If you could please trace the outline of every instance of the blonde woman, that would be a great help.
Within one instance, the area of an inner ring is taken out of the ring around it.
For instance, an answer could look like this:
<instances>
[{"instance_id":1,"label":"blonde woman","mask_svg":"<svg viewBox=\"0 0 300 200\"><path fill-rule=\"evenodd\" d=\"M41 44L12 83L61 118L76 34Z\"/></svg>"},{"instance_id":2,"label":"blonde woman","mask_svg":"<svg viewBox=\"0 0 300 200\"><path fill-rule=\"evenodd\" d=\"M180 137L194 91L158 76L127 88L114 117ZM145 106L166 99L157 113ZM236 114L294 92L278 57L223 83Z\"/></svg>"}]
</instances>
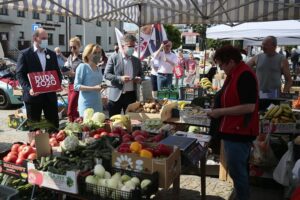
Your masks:
<instances>
[{"instance_id":1,"label":"blonde woman","mask_svg":"<svg viewBox=\"0 0 300 200\"><path fill-rule=\"evenodd\" d=\"M95 44L88 44L85 48L82 56L83 62L77 67L76 72L74 84L74 89L79 92L78 106L79 114L82 118L85 108L93 108L95 112L101 112L102 110L101 95L100 91L104 88L101 86L102 78L102 74L101 69L97 68L97 63L99 63L101 56L102 49L99 45Z\"/></svg>"},{"instance_id":2,"label":"blonde woman","mask_svg":"<svg viewBox=\"0 0 300 200\"><path fill-rule=\"evenodd\" d=\"M74 90L74 81L76 69L81 62L82 64L82 60L80 55L80 51L81 43L79 38L78 37L74 37L70 39L69 44L71 53L66 62L65 66L62 70L63 74L64 75L68 76L69 80L68 95L68 108L67 115L70 122L72 122L77 118L79 117L79 114L77 110L78 104L78 102L79 92Z\"/></svg>"}]
</instances>

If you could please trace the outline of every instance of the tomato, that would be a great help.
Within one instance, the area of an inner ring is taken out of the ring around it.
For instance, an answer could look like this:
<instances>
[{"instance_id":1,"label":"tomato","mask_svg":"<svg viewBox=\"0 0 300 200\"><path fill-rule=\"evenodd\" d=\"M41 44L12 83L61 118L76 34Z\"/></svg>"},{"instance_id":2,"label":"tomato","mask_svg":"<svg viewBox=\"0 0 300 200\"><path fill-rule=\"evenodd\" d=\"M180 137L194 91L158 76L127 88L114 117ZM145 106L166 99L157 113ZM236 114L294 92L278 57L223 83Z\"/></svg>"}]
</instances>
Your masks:
<instances>
[{"instance_id":1,"label":"tomato","mask_svg":"<svg viewBox=\"0 0 300 200\"><path fill-rule=\"evenodd\" d=\"M18 153L14 151L12 151L8 153L7 156L12 156L13 155L18 156Z\"/></svg>"},{"instance_id":2,"label":"tomato","mask_svg":"<svg viewBox=\"0 0 300 200\"><path fill-rule=\"evenodd\" d=\"M100 134L96 134L92 137L95 139L97 139L101 138Z\"/></svg>"},{"instance_id":3,"label":"tomato","mask_svg":"<svg viewBox=\"0 0 300 200\"><path fill-rule=\"evenodd\" d=\"M10 161L8 157L9 156L5 156L3 159L4 162L10 162Z\"/></svg>"},{"instance_id":4,"label":"tomato","mask_svg":"<svg viewBox=\"0 0 300 200\"><path fill-rule=\"evenodd\" d=\"M64 131L62 130L58 132L56 136L57 141L63 141L65 139L66 135Z\"/></svg>"},{"instance_id":5,"label":"tomato","mask_svg":"<svg viewBox=\"0 0 300 200\"><path fill-rule=\"evenodd\" d=\"M16 157L18 156L13 154L9 156L8 155L8 160L9 158L10 162L15 163L18 157Z\"/></svg>"},{"instance_id":6,"label":"tomato","mask_svg":"<svg viewBox=\"0 0 300 200\"><path fill-rule=\"evenodd\" d=\"M54 133L53 133L48 136L51 138L56 138L56 134Z\"/></svg>"},{"instance_id":7,"label":"tomato","mask_svg":"<svg viewBox=\"0 0 300 200\"><path fill-rule=\"evenodd\" d=\"M97 134L101 134L102 132L106 132L104 128L99 128L95 131L97 131Z\"/></svg>"},{"instance_id":8,"label":"tomato","mask_svg":"<svg viewBox=\"0 0 300 200\"><path fill-rule=\"evenodd\" d=\"M18 147L18 152L21 152L23 148L27 146L28 145L24 144Z\"/></svg>"},{"instance_id":9,"label":"tomato","mask_svg":"<svg viewBox=\"0 0 300 200\"><path fill-rule=\"evenodd\" d=\"M31 160L35 160L37 156L36 153L33 153L29 154L29 155L27 159Z\"/></svg>"},{"instance_id":10,"label":"tomato","mask_svg":"<svg viewBox=\"0 0 300 200\"><path fill-rule=\"evenodd\" d=\"M25 159L27 159L28 155L34 152L33 148L29 146L25 146L20 153L20 154L24 156Z\"/></svg>"},{"instance_id":11,"label":"tomato","mask_svg":"<svg viewBox=\"0 0 300 200\"><path fill-rule=\"evenodd\" d=\"M104 133L103 131L100 135L101 137L109 135L108 134L108 133L104 131Z\"/></svg>"},{"instance_id":12,"label":"tomato","mask_svg":"<svg viewBox=\"0 0 300 200\"><path fill-rule=\"evenodd\" d=\"M11 151L18 152L19 145L20 146L22 145L18 144L13 144L11 148Z\"/></svg>"},{"instance_id":13,"label":"tomato","mask_svg":"<svg viewBox=\"0 0 300 200\"><path fill-rule=\"evenodd\" d=\"M50 138L49 140L49 144L50 143L56 142L57 144L57 142L56 138Z\"/></svg>"},{"instance_id":14,"label":"tomato","mask_svg":"<svg viewBox=\"0 0 300 200\"><path fill-rule=\"evenodd\" d=\"M16 164L18 165L22 165L24 161L24 158L18 157L17 161L16 159Z\"/></svg>"}]
</instances>

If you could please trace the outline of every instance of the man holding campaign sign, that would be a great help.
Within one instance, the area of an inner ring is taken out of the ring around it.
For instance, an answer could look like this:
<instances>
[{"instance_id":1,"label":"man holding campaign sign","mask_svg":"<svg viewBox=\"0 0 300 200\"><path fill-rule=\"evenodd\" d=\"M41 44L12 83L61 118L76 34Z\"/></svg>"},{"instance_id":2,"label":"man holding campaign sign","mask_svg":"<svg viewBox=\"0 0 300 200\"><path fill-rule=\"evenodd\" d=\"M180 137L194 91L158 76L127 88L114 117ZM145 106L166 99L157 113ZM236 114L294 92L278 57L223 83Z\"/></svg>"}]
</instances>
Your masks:
<instances>
[{"instance_id":1,"label":"man holding campaign sign","mask_svg":"<svg viewBox=\"0 0 300 200\"><path fill-rule=\"evenodd\" d=\"M48 42L48 34L43 28L39 28L34 31L33 36L33 47L30 47L22 51L19 56L17 64L17 78L23 90L23 100L25 104L27 114L27 118L32 121L40 121L42 111L43 111L45 118L56 127L58 128L59 125L58 112L56 91L61 90L61 82L62 78L59 67L57 61L56 53L48 49L47 50Z\"/></svg>"}]
</instances>

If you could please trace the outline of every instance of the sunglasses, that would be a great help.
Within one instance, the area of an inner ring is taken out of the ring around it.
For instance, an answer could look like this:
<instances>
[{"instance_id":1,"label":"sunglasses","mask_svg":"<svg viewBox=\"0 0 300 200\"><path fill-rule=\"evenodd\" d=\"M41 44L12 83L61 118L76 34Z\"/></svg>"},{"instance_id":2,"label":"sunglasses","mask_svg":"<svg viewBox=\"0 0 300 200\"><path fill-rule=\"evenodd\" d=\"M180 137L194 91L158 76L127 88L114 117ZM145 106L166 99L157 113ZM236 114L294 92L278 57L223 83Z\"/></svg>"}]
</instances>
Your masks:
<instances>
[{"instance_id":1,"label":"sunglasses","mask_svg":"<svg viewBox=\"0 0 300 200\"><path fill-rule=\"evenodd\" d=\"M75 46L70 46L70 49L72 49L76 50L78 48Z\"/></svg>"}]
</instances>

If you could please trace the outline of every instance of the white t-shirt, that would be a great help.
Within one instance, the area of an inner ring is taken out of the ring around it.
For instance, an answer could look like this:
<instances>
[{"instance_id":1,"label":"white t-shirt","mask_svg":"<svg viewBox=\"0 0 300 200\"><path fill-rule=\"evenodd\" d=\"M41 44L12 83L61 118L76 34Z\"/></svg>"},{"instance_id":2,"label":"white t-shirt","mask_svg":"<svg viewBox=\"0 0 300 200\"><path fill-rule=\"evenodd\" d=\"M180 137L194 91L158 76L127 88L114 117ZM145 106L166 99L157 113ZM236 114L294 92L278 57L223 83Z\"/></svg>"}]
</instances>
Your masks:
<instances>
[{"instance_id":1,"label":"white t-shirt","mask_svg":"<svg viewBox=\"0 0 300 200\"><path fill-rule=\"evenodd\" d=\"M160 54L155 58L153 62L155 63L157 62L158 69L158 73L169 74L173 74L173 69L176 65L178 63L177 61L177 57L174 53L170 52L171 53L160 52ZM172 65L169 63L165 61L165 58L174 63L174 65Z\"/></svg>"}]
</instances>

